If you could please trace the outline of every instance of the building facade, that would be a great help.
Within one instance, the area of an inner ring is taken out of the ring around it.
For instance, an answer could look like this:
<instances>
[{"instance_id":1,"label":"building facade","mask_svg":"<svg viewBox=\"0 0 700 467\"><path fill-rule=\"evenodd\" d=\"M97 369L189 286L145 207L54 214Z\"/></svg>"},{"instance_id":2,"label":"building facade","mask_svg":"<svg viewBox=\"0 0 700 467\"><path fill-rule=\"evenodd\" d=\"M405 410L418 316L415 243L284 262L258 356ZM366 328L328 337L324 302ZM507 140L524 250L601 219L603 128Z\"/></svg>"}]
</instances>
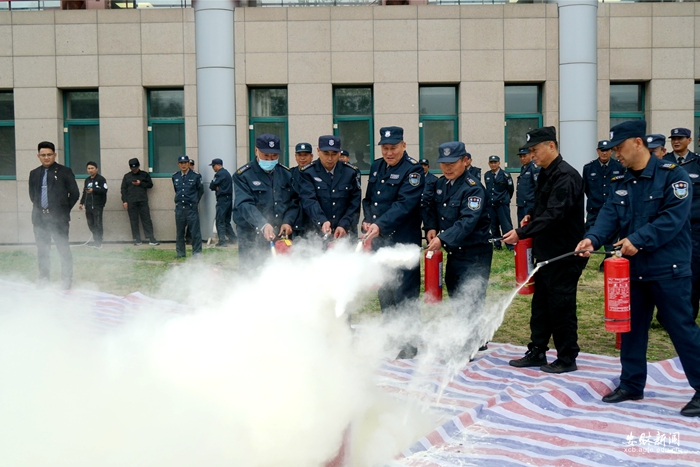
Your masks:
<instances>
[{"instance_id":1,"label":"building facade","mask_svg":"<svg viewBox=\"0 0 700 467\"><path fill-rule=\"evenodd\" d=\"M235 54L236 148L221 148L221 153L235 154L239 167L251 158L250 143L259 132L275 132L284 140L283 162L294 165L293 148L298 141L316 143L319 134L340 134L353 162L365 170L379 153L375 143L380 126L402 125L410 156L435 160L439 143L455 138L465 142L475 164L486 170L488 155L499 155L508 169L518 171L516 152L528 127L559 124L559 21L556 3L538 4L355 6L258 8L236 8L234 28ZM0 11L0 211L0 244L33 243L27 180L29 171L38 165L36 146L42 139L56 142L60 161L83 177L87 160L96 160L110 187L104 218L106 242L131 240L128 217L122 206L118 187L132 157L151 171L155 185L149 196L156 238L171 241L175 236L171 174L177 170L176 157L187 152L207 178L209 160L200 160L197 150L197 105L194 9L174 9ZM667 134L672 127L690 127L697 138L700 102L700 6L693 3L649 3L599 4L597 29L597 98L599 139L606 138L610 124L622 119L647 118L650 132ZM85 241L90 235L81 212L74 208L71 241Z\"/></svg>"}]
</instances>

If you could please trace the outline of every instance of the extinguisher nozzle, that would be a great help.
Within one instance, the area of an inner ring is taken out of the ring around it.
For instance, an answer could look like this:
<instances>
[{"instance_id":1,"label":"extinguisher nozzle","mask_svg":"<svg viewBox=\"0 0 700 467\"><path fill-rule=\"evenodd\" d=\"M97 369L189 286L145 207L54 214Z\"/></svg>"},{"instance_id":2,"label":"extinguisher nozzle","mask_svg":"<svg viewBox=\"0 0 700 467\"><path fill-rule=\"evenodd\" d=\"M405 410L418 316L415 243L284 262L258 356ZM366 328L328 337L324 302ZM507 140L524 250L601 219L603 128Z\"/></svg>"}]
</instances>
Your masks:
<instances>
[{"instance_id":1,"label":"extinguisher nozzle","mask_svg":"<svg viewBox=\"0 0 700 467\"><path fill-rule=\"evenodd\" d=\"M499 242L503 240L503 237L500 237L496 238L492 238L488 240L490 243L494 243Z\"/></svg>"},{"instance_id":2,"label":"extinguisher nozzle","mask_svg":"<svg viewBox=\"0 0 700 467\"><path fill-rule=\"evenodd\" d=\"M274 242L272 241L270 241L270 245L271 251L272 256L276 256L276 252Z\"/></svg>"}]
</instances>

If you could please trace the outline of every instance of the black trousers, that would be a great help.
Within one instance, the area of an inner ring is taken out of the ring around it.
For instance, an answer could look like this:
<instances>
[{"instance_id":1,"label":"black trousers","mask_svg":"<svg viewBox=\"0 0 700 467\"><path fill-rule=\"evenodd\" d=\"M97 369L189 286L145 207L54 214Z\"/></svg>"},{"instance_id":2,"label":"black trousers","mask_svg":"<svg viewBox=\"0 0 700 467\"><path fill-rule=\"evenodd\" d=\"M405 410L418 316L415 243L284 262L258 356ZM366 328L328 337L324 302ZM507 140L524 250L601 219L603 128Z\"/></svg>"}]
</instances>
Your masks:
<instances>
[{"instance_id":1,"label":"black trousers","mask_svg":"<svg viewBox=\"0 0 700 467\"><path fill-rule=\"evenodd\" d=\"M69 243L69 221L63 218L59 219L50 214L41 214L39 218L35 218L33 226L37 249L39 276L40 280L50 280L50 251L52 238L56 246L60 257L61 267L61 280L63 288L70 288L72 283L73 271L73 262L72 255Z\"/></svg>"},{"instance_id":2,"label":"black trousers","mask_svg":"<svg viewBox=\"0 0 700 467\"><path fill-rule=\"evenodd\" d=\"M700 303L700 224L693 224L691 235L692 244L691 269L692 273L691 280L691 297L690 297L693 313L693 320L697 319Z\"/></svg>"},{"instance_id":3,"label":"black trousers","mask_svg":"<svg viewBox=\"0 0 700 467\"><path fill-rule=\"evenodd\" d=\"M469 298L473 305L475 311L484 309L493 253L493 247L489 244L460 248L458 250L448 252L445 274L445 285L451 297L465 297L467 291L461 289L468 285Z\"/></svg>"},{"instance_id":4,"label":"black trousers","mask_svg":"<svg viewBox=\"0 0 700 467\"><path fill-rule=\"evenodd\" d=\"M535 275L535 290L531 304L531 343L527 346L531 349L548 350L548 344L551 336L557 351L557 357L567 363L571 363L578 355L580 349L577 343L577 309L576 298L578 281L587 261L582 258L560 260L542 267Z\"/></svg>"},{"instance_id":5,"label":"black trousers","mask_svg":"<svg viewBox=\"0 0 700 467\"><path fill-rule=\"evenodd\" d=\"M519 227L522 220L527 214L527 213L530 208L527 206L519 206L517 207L518 227Z\"/></svg>"},{"instance_id":6,"label":"black trousers","mask_svg":"<svg viewBox=\"0 0 700 467\"><path fill-rule=\"evenodd\" d=\"M506 204L491 205L491 230L492 238L497 238L513 229L512 222L510 216L510 206ZM502 246L500 241L493 244L498 247ZM510 245L506 245L510 249L514 248Z\"/></svg>"},{"instance_id":7,"label":"black trousers","mask_svg":"<svg viewBox=\"0 0 700 467\"><path fill-rule=\"evenodd\" d=\"M231 225L232 207L232 196L220 196L216 198L216 212L215 216L217 233L219 238L219 244L233 243L237 241L236 235Z\"/></svg>"},{"instance_id":8,"label":"black trousers","mask_svg":"<svg viewBox=\"0 0 700 467\"><path fill-rule=\"evenodd\" d=\"M85 209L86 218L88 226L93 236L93 239L97 245L101 245L103 240L103 212L104 208L103 206L95 207L91 207L86 204Z\"/></svg>"},{"instance_id":9,"label":"black trousers","mask_svg":"<svg viewBox=\"0 0 700 467\"><path fill-rule=\"evenodd\" d=\"M696 394L700 393L700 329L692 317L692 310L690 304L690 276L662 281L631 281L631 332L622 333L622 344L620 358L622 369L619 386L633 394L642 394L647 379L647 362L646 357L649 329L655 305L658 319L662 322L676 350L690 385L696 390Z\"/></svg>"},{"instance_id":10,"label":"black trousers","mask_svg":"<svg viewBox=\"0 0 700 467\"><path fill-rule=\"evenodd\" d=\"M153 234L153 229L148 202L149 201L140 201L136 202L128 202L128 212L131 225L132 235L135 241L141 241L139 225L139 217L143 227L144 236L151 241L155 242L155 238Z\"/></svg>"},{"instance_id":11,"label":"black trousers","mask_svg":"<svg viewBox=\"0 0 700 467\"><path fill-rule=\"evenodd\" d=\"M177 257L186 257L185 230L186 226L192 236L193 255L201 254L202 250L202 241L198 209L196 205L190 206L177 206L175 210L176 226L176 247Z\"/></svg>"},{"instance_id":12,"label":"black trousers","mask_svg":"<svg viewBox=\"0 0 700 467\"><path fill-rule=\"evenodd\" d=\"M396 278L378 289L378 295L381 311L385 319L393 319L408 314L412 320L418 324L420 320L420 311L417 307L401 308L405 301L418 299L420 292L420 285L421 277L420 263L413 268L396 270ZM393 246L397 243L385 238L380 237L372 239L372 250L376 251L380 248L387 246Z\"/></svg>"}]
</instances>

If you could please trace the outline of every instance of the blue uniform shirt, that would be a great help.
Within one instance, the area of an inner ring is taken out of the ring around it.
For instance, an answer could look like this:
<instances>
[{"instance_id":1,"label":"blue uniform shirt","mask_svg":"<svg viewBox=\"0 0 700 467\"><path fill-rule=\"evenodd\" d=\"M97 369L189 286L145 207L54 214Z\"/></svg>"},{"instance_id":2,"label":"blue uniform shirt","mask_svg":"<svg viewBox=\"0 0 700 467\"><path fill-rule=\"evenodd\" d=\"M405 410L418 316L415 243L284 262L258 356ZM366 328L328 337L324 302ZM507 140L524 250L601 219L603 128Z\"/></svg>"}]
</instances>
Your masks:
<instances>
[{"instance_id":1,"label":"blue uniform shirt","mask_svg":"<svg viewBox=\"0 0 700 467\"><path fill-rule=\"evenodd\" d=\"M380 229L380 237L389 238L398 243L413 243L418 245L422 242L421 227L421 214L420 205L424 184L424 171L420 164L405 152L402 158L394 167L389 167L383 158L376 160L371 166L366 193L363 203L364 222L377 224Z\"/></svg>"},{"instance_id":2,"label":"blue uniform shirt","mask_svg":"<svg viewBox=\"0 0 700 467\"><path fill-rule=\"evenodd\" d=\"M467 171L455 180L448 193L447 186L449 180L443 177L439 179L436 185L434 197L426 200L424 209L425 231L436 230L439 238L448 251L454 251L460 248L482 244L488 244L490 224L489 209L487 204L488 200L485 188L480 182L471 178Z\"/></svg>"},{"instance_id":3,"label":"blue uniform shirt","mask_svg":"<svg viewBox=\"0 0 700 467\"><path fill-rule=\"evenodd\" d=\"M677 163L677 156L673 151L669 151L663 156L663 160L674 163ZM690 162L690 161L699 157L698 154L688 150L687 154L684 157L683 164Z\"/></svg>"},{"instance_id":4,"label":"blue uniform shirt","mask_svg":"<svg viewBox=\"0 0 700 467\"><path fill-rule=\"evenodd\" d=\"M184 176L180 170L173 174L172 179L175 192L174 200L177 208L182 207L190 207L198 204L203 194L202 176L189 168L187 172Z\"/></svg>"},{"instance_id":5,"label":"blue uniform shirt","mask_svg":"<svg viewBox=\"0 0 700 467\"><path fill-rule=\"evenodd\" d=\"M688 172L692 188L692 199L690 219L692 225L700 223L700 158L696 157L689 162L685 163L681 166Z\"/></svg>"},{"instance_id":6,"label":"blue uniform shirt","mask_svg":"<svg viewBox=\"0 0 700 467\"><path fill-rule=\"evenodd\" d=\"M476 167L472 165L471 164L467 170L469 176L473 179L479 182L481 182L481 168Z\"/></svg>"},{"instance_id":7,"label":"blue uniform shirt","mask_svg":"<svg viewBox=\"0 0 700 467\"><path fill-rule=\"evenodd\" d=\"M510 174L499 168L496 174L495 174L490 170L485 173L484 178L484 184L492 205L497 206L509 204L514 191L513 183Z\"/></svg>"},{"instance_id":8,"label":"blue uniform shirt","mask_svg":"<svg viewBox=\"0 0 700 467\"><path fill-rule=\"evenodd\" d=\"M535 164L533 160L528 163L523 166L522 165L520 174L517 180L516 203L518 207L530 207L534 204L536 182L541 168Z\"/></svg>"},{"instance_id":9,"label":"blue uniform shirt","mask_svg":"<svg viewBox=\"0 0 700 467\"><path fill-rule=\"evenodd\" d=\"M219 171L215 173L214 177L210 183L209 188L210 190L215 191L216 197L231 196L233 192L232 178L230 174L226 169L222 167Z\"/></svg>"},{"instance_id":10,"label":"blue uniform shirt","mask_svg":"<svg viewBox=\"0 0 700 467\"><path fill-rule=\"evenodd\" d=\"M616 183L614 179L618 178L623 174L625 170L621 163L612 157L604 167L598 158L586 164L583 169L584 192L587 198L586 211L596 213L601 209L612 192Z\"/></svg>"},{"instance_id":11,"label":"blue uniform shirt","mask_svg":"<svg viewBox=\"0 0 700 467\"><path fill-rule=\"evenodd\" d=\"M233 218L236 225L244 229L255 229L259 231L268 223L272 225L276 233L283 224L293 226L299 210L298 196L292 185L292 177L289 169L278 163L270 174L261 169L256 159L238 169L233 176L235 198L233 210Z\"/></svg>"},{"instance_id":12,"label":"blue uniform shirt","mask_svg":"<svg viewBox=\"0 0 700 467\"><path fill-rule=\"evenodd\" d=\"M360 174L357 168L346 162L339 162L334 166L332 178L319 160L317 159L299 170L300 177L299 184L300 202L305 214L318 231L327 220L331 222L331 230L339 226L349 232L356 231L362 197L361 193Z\"/></svg>"},{"instance_id":13,"label":"blue uniform shirt","mask_svg":"<svg viewBox=\"0 0 700 467\"><path fill-rule=\"evenodd\" d=\"M619 238L627 238L639 251L629 258L631 280L666 280L690 275L691 244L689 218L691 203L690 179L687 172L679 168L676 164L650 156L649 162L637 179L628 169L623 179L617 183L609 201L602 207L595 224L585 237L591 239L595 249L612 240L612 236L620 229Z\"/></svg>"}]
</instances>

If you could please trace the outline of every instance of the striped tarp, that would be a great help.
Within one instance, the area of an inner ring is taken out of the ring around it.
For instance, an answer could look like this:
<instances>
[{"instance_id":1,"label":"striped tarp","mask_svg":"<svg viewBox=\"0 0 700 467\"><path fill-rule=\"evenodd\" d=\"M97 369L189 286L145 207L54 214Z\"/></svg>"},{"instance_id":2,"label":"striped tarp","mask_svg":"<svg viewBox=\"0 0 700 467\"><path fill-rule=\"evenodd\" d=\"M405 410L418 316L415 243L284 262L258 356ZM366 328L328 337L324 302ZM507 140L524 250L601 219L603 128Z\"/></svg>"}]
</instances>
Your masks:
<instances>
[{"instance_id":1,"label":"striped tarp","mask_svg":"<svg viewBox=\"0 0 700 467\"><path fill-rule=\"evenodd\" d=\"M517 346L490 343L489 348L460 371L446 387L439 401L436 394L446 375L444 367L437 365L416 374L416 361L394 361L385 363L379 376L379 385L398 397L419 399L428 402L430 410L443 413L448 420L419 440L392 464L408 466L588 466L700 466L700 418L682 417L678 411L694 396L677 358L648 365L648 378L644 400L605 405L600 398L618 385L620 369L619 358L582 354L577 359L579 371L558 375L547 374L536 368L517 369L508 365L509 360L521 357L527 349ZM550 363L556 356L551 350L548 355ZM416 385L414 379L422 380Z\"/></svg>"}]
</instances>

